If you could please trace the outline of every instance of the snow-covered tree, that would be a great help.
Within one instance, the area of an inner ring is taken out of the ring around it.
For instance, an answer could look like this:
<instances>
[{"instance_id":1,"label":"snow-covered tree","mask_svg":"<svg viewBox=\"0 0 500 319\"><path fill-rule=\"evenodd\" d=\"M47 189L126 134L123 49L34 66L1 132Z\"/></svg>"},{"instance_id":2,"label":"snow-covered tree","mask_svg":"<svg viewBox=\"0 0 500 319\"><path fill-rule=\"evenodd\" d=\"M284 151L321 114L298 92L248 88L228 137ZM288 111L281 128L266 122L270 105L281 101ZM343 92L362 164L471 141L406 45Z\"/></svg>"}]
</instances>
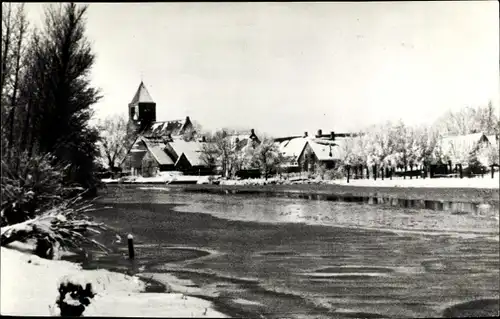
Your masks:
<instances>
[{"instance_id":1,"label":"snow-covered tree","mask_svg":"<svg viewBox=\"0 0 500 319\"><path fill-rule=\"evenodd\" d=\"M254 152L254 156L253 160L259 168L266 179L271 173L275 172L279 172L281 164L285 161L280 151L278 146L273 139L264 137L259 145L255 148Z\"/></svg>"},{"instance_id":2,"label":"snow-covered tree","mask_svg":"<svg viewBox=\"0 0 500 319\"><path fill-rule=\"evenodd\" d=\"M98 124L100 135L99 147L101 156L109 169L111 170L115 169L118 165L125 157L128 150L133 142L133 135L128 128L127 119L122 115L114 115L106 117L104 120L100 120Z\"/></svg>"},{"instance_id":3,"label":"snow-covered tree","mask_svg":"<svg viewBox=\"0 0 500 319\"><path fill-rule=\"evenodd\" d=\"M498 118L494 111L493 105L490 101L487 106L473 107L465 107L457 111L449 111L439 118L436 124L441 134L450 136L463 135L482 132L486 134L493 134L498 131Z\"/></svg>"},{"instance_id":4,"label":"snow-covered tree","mask_svg":"<svg viewBox=\"0 0 500 319\"><path fill-rule=\"evenodd\" d=\"M483 165L487 167L492 166L490 165L496 164L496 165L500 164L500 153L499 144L494 142L493 143L489 143L485 145L478 150L477 157L478 161Z\"/></svg>"}]
</instances>

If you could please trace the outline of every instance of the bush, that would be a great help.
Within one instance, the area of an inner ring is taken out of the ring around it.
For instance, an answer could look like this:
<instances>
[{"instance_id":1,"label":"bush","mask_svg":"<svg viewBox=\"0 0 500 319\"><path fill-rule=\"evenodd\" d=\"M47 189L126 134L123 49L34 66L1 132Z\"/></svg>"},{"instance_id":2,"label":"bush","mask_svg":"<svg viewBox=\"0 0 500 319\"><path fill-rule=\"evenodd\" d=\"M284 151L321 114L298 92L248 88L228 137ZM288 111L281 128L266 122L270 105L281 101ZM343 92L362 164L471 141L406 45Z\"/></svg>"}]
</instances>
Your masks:
<instances>
[{"instance_id":1,"label":"bush","mask_svg":"<svg viewBox=\"0 0 500 319\"><path fill-rule=\"evenodd\" d=\"M106 247L95 240L88 237L88 232L100 233L98 229L107 229L102 223L98 223L93 221L83 213L92 210L91 205L81 200L81 196L76 198L64 200L62 203L50 209L41 211L35 218L29 219L23 222L1 227L1 243L3 247L14 241L25 241L29 239L37 239L36 253L41 257L51 259L55 248L59 247L64 250L75 249L79 250L87 244L97 247L106 252L108 251Z\"/></svg>"},{"instance_id":2,"label":"bush","mask_svg":"<svg viewBox=\"0 0 500 319\"><path fill-rule=\"evenodd\" d=\"M346 178L346 174L345 170L341 167L336 167L338 168L331 169L326 171L325 175L325 179L332 180L338 179L342 179Z\"/></svg>"},{"instance_id":3,"label":"bush","mask_svg":"<svg viewBox=\"0 0 500 319\"><path fill-rule=\"evenodd\" d=\"M43 210L51 207L60 203L66 198L76 191L80 191L83 189L76 187L66 187L63 183L66 167L54 165L54 158L51 154L40 155L29 157L25 152L19 156L14 157L9 160L2 159L1 193L2 201L1 205L2 219L1 226L10 225L22 222L33 217Z\"/></svg>"}]
</instances>

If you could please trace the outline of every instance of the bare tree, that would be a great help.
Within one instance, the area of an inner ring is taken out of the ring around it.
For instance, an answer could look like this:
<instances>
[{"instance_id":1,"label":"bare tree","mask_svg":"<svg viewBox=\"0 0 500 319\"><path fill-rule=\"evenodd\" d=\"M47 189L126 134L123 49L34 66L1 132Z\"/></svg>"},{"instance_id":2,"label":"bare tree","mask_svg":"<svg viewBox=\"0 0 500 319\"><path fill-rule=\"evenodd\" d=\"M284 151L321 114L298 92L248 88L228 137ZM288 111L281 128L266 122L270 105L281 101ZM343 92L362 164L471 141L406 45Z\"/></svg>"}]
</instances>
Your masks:
<instances>
[{"instance_id":1,"label":"bare tree","mask_svg":"<svg viewBox=\"0 0 500 319\"><path fill-rule=\"evenodd\" d=\"M128 150L133 142L133 135L129 129L128 130L127 119L123 116L112 115L107 117L103 120L99 121L98 126L100 133L100 152L101 156L108 166L110 170L114 170L117 166L125 157Z\"/></svg>"},{"instance_id":2,"label":"bare tree","mask_svg":"<svg viewBox=\"0 0 500 319\"><path fill-rule=\"evenodd\" d=\"M201 155L202 160L208 165L212 166L218 166L221 168L222 172L225 177L229 177L234 163L234 156L236 151L235 144L232 140L225 129L217 131L213 134L207 134L207 143L202 146Z\"/></svg>"},{"instance_id":3,"label":"bare tree","mask_svg":"<svg viewBox=\"0 0 500 319\"><path fill-rule=\"evenodd\" d=\"M2 4L3 11L2 14L2 22L3 26L2 33L2 60L1 64L2 68L1 80L2 106L2 129L3 139L6 143L5 147L10 151L5 153L8 158L14 150L15 136L20 136L13 131L21 129L18 123L23 111L19 104L19 85L22 74L24 62L24 52L28 34L28 23L24 9L24 4Z\"/></svg>"}]
</instances>

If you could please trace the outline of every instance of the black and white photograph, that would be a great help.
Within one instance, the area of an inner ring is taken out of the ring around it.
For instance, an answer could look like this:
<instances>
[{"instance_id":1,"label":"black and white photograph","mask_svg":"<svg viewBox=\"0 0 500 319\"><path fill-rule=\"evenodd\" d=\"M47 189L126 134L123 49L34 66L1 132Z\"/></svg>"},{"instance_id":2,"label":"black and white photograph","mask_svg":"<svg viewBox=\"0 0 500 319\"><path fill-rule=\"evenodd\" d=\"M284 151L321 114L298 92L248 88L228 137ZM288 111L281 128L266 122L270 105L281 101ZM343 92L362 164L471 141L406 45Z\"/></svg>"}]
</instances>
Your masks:
<instances>
[{"instance_id":1,"label":"black and white photograph","mask_svg":"<svg viewBox=\"0 0 500 319\"><path fill-rule=\"evenodd\" d=\"M499 1L214 2L2 2L1 91L1 159L0 314L6 316L315 319L391 318L475 318L500 316L500 48Z\"/></svg>"}]
</instances>

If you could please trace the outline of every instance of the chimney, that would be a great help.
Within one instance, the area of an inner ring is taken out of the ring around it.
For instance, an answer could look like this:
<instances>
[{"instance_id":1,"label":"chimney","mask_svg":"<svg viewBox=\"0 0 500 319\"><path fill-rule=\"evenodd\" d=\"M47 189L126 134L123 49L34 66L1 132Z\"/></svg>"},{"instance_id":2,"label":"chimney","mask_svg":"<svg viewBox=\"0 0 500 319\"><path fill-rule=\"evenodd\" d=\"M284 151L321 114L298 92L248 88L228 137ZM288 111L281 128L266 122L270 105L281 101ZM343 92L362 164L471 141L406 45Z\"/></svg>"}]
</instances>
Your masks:
<instances>
[{"instance_id":1,"label":"chimney","mask_svg":"<svg viewBox=\"0 0 500 319\"><path fill-rule=\"evenodd\" d=\"M330 138L331 140L335 140L335 132L333 131L331 132L330 133Z\"/></svg>"},{"instance_id":2,"label":"chimney","mask_svg":"<svg viewBox=\"0 0 500 319\"><path fill-rule=\"evenodd\" d=\"M308 137L308 133L306 130L304 133L304 137Z\"/></svg>"},{"instance_id":3,"label":"chimney","mask_svg":"<svg viewBox=\"0 0 500 319\"><path fill-rule=\"evenodd\" d=\"M317 134L316 138L317 136L318 138L322 136L322 130L320 129L318 129Z\"/></svg>"}]
</instances>

